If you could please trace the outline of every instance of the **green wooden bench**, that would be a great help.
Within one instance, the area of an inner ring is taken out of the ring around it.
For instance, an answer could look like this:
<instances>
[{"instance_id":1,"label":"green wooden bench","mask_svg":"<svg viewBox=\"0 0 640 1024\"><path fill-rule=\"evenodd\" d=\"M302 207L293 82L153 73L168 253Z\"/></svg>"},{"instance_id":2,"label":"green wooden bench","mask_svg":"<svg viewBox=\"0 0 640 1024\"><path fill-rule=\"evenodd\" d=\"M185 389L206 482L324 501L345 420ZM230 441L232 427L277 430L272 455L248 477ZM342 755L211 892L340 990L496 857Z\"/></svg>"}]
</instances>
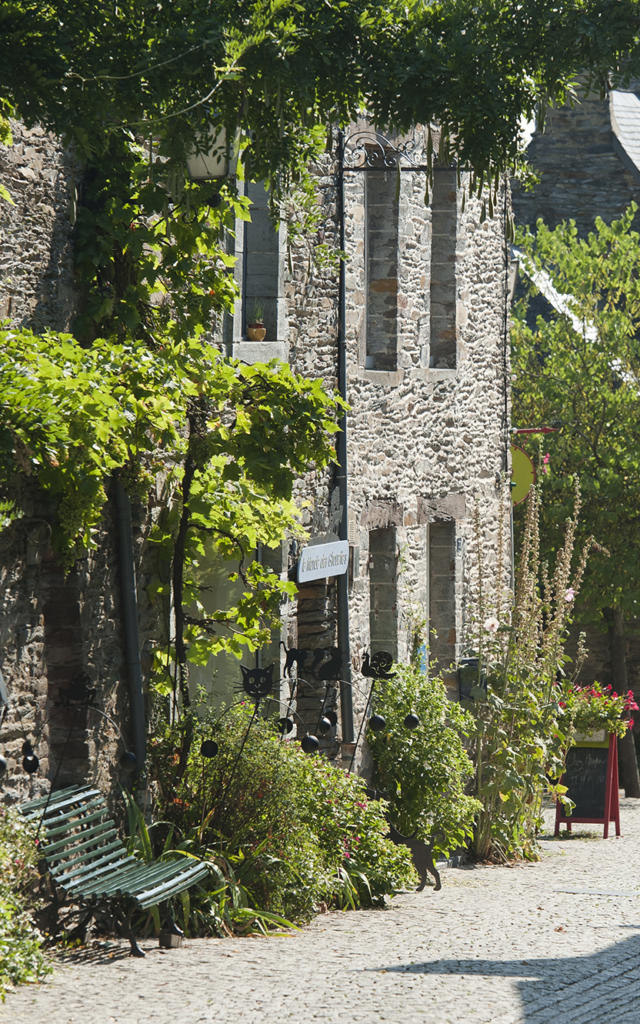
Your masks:
<instances>
[{"instance_id":1,"label":"green wooden bench","mask_svg":"<svg viewBox=\"0 0 640 1024\"><path fill-rule=\"evenodd\" d=\"M210 871L208 863L184 858L146 863L128 855L100 791L90 786L76 786L56 791L49 795L23 804L18 808L25 819L39 826L38 840L53 883L53 903L56 916L63 903L70 902L80 910L85 927L97 912L106 913L120 933L130 940L132 956L145 956L133 935L132 916L139 909L147 909L163 903L206 878Z\"/></svg>"}]
</instances>

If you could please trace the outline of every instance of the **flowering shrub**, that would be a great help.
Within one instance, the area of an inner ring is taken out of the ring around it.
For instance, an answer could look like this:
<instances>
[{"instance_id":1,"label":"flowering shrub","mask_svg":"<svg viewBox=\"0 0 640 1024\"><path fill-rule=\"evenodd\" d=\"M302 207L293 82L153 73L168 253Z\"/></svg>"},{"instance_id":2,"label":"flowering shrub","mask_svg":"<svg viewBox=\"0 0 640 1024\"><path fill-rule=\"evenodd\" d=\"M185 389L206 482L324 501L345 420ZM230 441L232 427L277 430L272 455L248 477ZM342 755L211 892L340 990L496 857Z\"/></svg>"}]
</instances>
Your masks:
<instances>
[{"instance_id":1,"label":"flowering shrub","mask_svg":"<svg viewBox=\"0 0 640 1024\"><path fill-rule=\"evenodd\" d=\"M216 722L207 717L194 720L196 733L186 772L178 775L180 737L171 729L152 745L153 764L159 790L158 813L173 829L173 842L192 853L232 865L252 907L294 921L306 919L322 905L348 907L378 903L391 893L417 884L409 851L387 840L386 804L367 800L364 781L321 758L303 753L298 743L281 740L269 719L253 717L251 705L233 707ZM202 740L214 740L218 750L211 759L200 756ZM217 920L212 909L210 920Z\"/></svg>"},{"instance_id":2,"label":"flowering shrub","mask_svg":"<svg viewBox=\"0 0 640 1024\"><path fill-rule=\"evenodd\" d=\"M34 904L32 895L38 876L35 865L37 854L34 839L29 829L15 811L0 806L0 997L4 998L8 985L40 980L49 970L41 951L42 938L33 921Z\"/></svg>"},{"instance_id":3,"label":"flowering shrub","mask_svg":"<svg viewBox=\"0 0 640 1024\"><path fill-rule=\"evenodd\" d=\"M608 733L621 737L633 726L633 719L629 717L631 712L639 709L634 697L633 691L629 690L626 695L617 694L610 685L604 687L596 681L590 686L571 685L565 688L559 703L560 707L564 709L575 732L588 734L603 729Z\"/></svg>"}]
</instances>

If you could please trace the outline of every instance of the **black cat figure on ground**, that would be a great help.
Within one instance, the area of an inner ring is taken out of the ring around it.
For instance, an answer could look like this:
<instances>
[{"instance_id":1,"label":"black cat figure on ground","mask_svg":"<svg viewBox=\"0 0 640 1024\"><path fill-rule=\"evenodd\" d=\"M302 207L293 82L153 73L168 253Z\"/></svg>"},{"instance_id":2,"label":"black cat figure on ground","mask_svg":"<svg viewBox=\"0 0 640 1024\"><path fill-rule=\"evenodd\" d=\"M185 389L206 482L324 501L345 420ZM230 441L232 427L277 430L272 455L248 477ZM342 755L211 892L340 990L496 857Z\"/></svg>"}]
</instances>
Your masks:
<instances>
[{"instance_id":1,"label":"black cat figure on ground","mask_svg":"<svg viewBox=\"0 0 640 1024\"><path fill-rule=\"evenodd\" d=\"M442 887L440 875L437 869L433 855L435 843L435 837L427 843L412 836L405 836L390 824L389 829L389 838L397 845L407 846L411 853L414 865L420 878L420 883L416 890L420 892L425 888L427 881L427 873L431 874L435 880L434 891L439 891Z\"/></svg>"},{"instance_id":2,"label":"black cat figure on ground","mask_svg":"<svg viewBox=\"0 0 640 1024\"><path fill-rule=\"evenodd\" d=\"M419 876L420 883L415 891L422 892L426 886L428 873L432 875L435 882L434 891L440 891L442 887L440 874L435 864L434 849L438 837L437 833L431 836L428 841L419 840L415 835L407 836L398 831L391 823L387 812L385 816L389 827L388 837L394 844L406 846L410 851L415 868ZM376 789L367 787L366 792L368 799L372 800L389 799L388 795Z\"/></svg>"}]
</instances>

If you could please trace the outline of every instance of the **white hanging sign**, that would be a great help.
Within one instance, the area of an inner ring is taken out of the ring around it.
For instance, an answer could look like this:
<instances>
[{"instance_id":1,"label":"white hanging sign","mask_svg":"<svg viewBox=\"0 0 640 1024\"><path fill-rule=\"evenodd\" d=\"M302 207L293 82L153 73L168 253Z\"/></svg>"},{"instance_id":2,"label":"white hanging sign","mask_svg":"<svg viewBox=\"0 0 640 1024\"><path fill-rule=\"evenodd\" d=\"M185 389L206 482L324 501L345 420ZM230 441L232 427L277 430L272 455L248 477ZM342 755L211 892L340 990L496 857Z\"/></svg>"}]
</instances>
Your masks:
<instances>
[{"instance_id":1,"label":"white hanging sign","mask_svg":"<svg viewBox=\"0 0 640 1024\"><path fill-rule=\"evenodd\" d=\"M340 575L347 573L349 558L349 546L348 541L336 541L307 547L302 550L298 563L298 569L297 578L299 583Z\"/></svg>"}]
</instances>

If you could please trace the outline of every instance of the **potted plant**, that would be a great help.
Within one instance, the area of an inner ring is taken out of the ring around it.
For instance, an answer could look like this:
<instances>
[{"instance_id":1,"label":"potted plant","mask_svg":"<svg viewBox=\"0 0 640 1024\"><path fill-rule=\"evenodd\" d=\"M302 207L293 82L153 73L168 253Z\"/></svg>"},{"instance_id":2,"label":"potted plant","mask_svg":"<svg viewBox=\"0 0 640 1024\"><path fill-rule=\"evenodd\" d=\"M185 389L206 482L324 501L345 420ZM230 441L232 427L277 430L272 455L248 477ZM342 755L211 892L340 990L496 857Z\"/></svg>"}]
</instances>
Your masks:
<instances>
[{"instance_id":1,"label":"potted plant","mask_svg":"<svg viewBox=\"0 0 640 1024\"><path fill-rule=\"evenodd\" d=\"M632 690L620 695L613 691L611 684L605 687L596 682L589 686L572 685L560 702L560 706L568 715L575 733L574 741L603 740L612 733L620 737L633 725L631 712L638 709Z\"/></svg>"},{"instance_id":2,"label":"potted plant","mask_svg":"<svg viewBox=\"0 0 640 1024\"><path fill-rule=\"evenodd\" d=\"M260 341L264 340L266 333L266 329L263 317L263 306L259 303L254 303L248 316L247 321L246 331L248 339L254 341Z\"/></svg>"}]
</instances>

